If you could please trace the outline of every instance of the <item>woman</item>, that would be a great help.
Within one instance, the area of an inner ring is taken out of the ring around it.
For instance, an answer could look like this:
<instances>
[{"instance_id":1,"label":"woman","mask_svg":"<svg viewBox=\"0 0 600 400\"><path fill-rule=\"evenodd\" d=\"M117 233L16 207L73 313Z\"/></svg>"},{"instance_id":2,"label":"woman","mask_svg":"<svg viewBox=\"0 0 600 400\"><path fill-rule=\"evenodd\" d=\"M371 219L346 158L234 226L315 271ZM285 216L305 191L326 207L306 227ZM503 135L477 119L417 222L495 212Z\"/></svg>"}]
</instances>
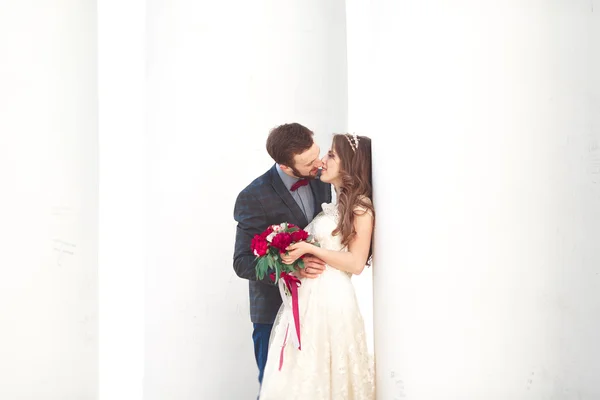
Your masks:
<instances>
[{"instance_id":1,"label":"woman","mask_svg":"<svg viewBox=\"0 0 600 400\"><path fill-rule=\"evenodd\" d=\"M305 229L319 241L319 247L303 242L291 245L282 260L289 265L307 253L322 259L326 264L326 270L316 279L303 279L299 292L300 321L301 325L301 350L297 349L288 337L287 326L291 318L291 308L282 306L276 319L271 338L270 348L260 395L261 400L323 399L356 400L374 400L373 365L367 349L364 324L357 302L354 288L350 280L351 276L362 272L371 254L372 235L374 224L374 210L372 204L371 141L368 137L345 134L334 136L331 148L323 160L321 180L334 185L337 195L337 204L323 204L323 211Z\"/></svg>"}]
</instances>

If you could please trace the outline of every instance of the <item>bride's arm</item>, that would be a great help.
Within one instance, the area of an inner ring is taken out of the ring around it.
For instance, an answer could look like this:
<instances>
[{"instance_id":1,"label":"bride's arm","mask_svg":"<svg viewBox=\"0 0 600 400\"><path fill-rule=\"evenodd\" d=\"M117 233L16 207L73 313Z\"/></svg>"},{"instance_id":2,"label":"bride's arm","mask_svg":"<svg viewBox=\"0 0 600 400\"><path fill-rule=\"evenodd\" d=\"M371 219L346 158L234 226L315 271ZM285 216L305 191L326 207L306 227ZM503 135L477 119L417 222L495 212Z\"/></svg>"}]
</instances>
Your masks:
<instances>
[{"instance_id":1,"label":"bride's arm","mask_svg":"<svg viewBox=\"0 0 600 400\"><path fill-rule=\"evenodd\" d=\"M330 250L324 249L305 242L296 243L288 247L289 255L282 257L283 261L290 264L304 254L311 254L319 258L331 267L357 275L362 273L367 262L371 243L371 239L373 231L373 215L369 212L365 212L355 216L354 227L356 231L356 235L349 244L347 252Z\"/></svg>"}]
</instances>

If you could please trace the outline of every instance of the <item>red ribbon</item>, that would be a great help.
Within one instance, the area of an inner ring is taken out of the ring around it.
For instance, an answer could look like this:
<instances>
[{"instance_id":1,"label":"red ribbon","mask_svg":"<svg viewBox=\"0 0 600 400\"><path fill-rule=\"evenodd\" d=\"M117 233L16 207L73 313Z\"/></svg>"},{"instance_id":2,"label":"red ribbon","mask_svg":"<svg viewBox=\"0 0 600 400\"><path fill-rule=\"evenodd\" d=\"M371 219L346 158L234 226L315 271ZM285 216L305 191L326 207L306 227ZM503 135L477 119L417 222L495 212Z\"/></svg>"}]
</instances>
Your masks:
<instances>
[{"instance_id":1,"label":"red ribbon","mask_svg":"<svg viewBox=\"0 0 600 400\"><path fill-rule=\"evenodd\" d=\"M289 273L282 272L280 278L282 278L287 287L291 294L292 298L292 306L294 321L295 326L299 345L298 349L301 350L300 329L299 315L298 294L298 288L301 284L300 280L295 276Z\"/></svg>"},{"instance_id":2,"label":"red ribbon","mask_svg":"<svg viewBox=\"0 0 600 400\"><path fill-rule=\"evenodd\" d=\"M292 308L297 337L299 346L298 349L301 350L300 329L299 315L298 294L298 288L301 284L301 281L295 276L289 273L285 272L281 272L280 277L284 282L290 293L292 298ZM289 324L286 328L284 340L280 354L279 370L281 370L283 364L284 352L285 347L287 342L287 338L289 329ZM274 280L275 275L272 272L271 277Z\"/></svg>"}]
</instances>

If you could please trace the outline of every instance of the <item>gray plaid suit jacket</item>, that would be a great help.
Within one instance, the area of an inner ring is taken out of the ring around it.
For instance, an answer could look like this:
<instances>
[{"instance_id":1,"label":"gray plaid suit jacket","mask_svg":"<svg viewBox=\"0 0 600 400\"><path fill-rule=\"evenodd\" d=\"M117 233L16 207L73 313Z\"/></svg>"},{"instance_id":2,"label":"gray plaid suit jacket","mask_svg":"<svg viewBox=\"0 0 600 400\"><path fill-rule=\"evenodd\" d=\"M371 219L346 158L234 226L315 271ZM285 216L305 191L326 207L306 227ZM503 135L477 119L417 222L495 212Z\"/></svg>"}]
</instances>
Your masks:
<instances>
[{"instance_id":1,"label":"gray plaid suit jacket","mask_svg":"<svg viewBox=\"0 0 600 400\"><path fill-rule=\"evenodd\" d=\"M292 223L302 228L306 227L309 223L299 207L280 178L274 165L271 169L254 181L238 194L234 210L234 219L238 222L237 227L233 263L234 270L239 277L249 280L249 291L251 319L253 323L272 324L282 302L280 296L278 288L270 281L268 275L261 281L257 280L255 272L255 257L250 249L251 241L255 234L260 234L270 225L285 222ZM321 204L331 202L331 186L316 179L310 181L310 187L312 191L315 203L315 215L322 211Z\"/></svg>"}]
</instances>

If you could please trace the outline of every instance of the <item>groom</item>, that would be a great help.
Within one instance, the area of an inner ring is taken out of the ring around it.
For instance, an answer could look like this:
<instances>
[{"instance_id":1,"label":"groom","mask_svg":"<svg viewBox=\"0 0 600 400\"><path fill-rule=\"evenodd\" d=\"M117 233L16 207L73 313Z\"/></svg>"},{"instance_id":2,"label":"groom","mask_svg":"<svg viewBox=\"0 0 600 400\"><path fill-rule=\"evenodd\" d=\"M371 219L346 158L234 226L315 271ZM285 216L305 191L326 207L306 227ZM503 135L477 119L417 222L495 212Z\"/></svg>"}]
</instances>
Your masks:
<instances>
[{"instance_id":1,"label":"groom","mask_svg":"<svg viewBox=\"0 0 600 400\"><path fill-rule=\"evenodd\" d=\"M320 149L313 139L313 132L298 123L291 123L275 127L269 134L266 145L269 154L275 162L272 168L256 179L240 192L235 203L234 214L237 225L233 267L239 277L249 280L250 312L254 328L253 335L255 357L259 370L259 380L261 384L266 363L269 339L274 320L282 302L279 290L270 279L268 272L263 280L257 280L255 270L255 256L250 249L251 241L255 234L260 234L270 225L288 222L303 228L321 211L321 203L331 202L331 186L320 181L317 176L322 164L319 157ZM314 278L324 271L324 263L317 258L305 256L305 270L300 269L298 273L301 277Z\"/></svg>"}]
</instances>

